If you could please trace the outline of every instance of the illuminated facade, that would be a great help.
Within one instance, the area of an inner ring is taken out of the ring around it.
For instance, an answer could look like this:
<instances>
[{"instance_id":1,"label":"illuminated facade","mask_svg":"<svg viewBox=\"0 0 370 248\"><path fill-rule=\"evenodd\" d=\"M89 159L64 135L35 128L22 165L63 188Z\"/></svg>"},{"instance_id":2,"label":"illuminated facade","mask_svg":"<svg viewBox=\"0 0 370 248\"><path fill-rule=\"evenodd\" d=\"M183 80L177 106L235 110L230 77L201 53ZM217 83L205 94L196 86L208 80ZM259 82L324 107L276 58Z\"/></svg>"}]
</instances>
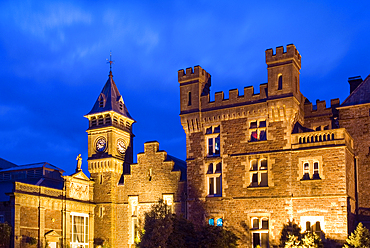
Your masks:
<instances>
[{"instance_id":1,"label":"illuminated facade","mask_svg":"<svg viewBox=\"0 0 370 248\"><path fill-rule=\"evenodd\" d=\"M229 91L229 98L225 100L223 92L216 92L212 101L210 95L211 75L199 66L178 71L178 78L180 89L180 111L181 122L186 134L187 155L188 219L216 225L218 220L236 233L240 239L241 247L271 247L279 244L280 234L284 224L293 221L301 226L302 231L314 231L320 234L328 247L344 242L349 232L353 230L357 221L368 222L369 210L369 153L370 141L368 133L370 101L370 79L350 79L351 94L340 106L339 99L331 100L331 105L327 108L325 101L317 101L315 106L300 92L300 79L301 57L294 45L288 45L284 51L283 47L276 48L275 54L271 48L265 51L268 78L267 83L260 85L259 93L255 93L253 87L245 87L241 95L237 89Z\"/></svg>"},{"instance_id":2,"label":"illuminated facade","mask_svg":"<svg viewBox=\"0 0 370 248\"><path fill-rule=\"evenodd\" d=\"M88 167L90 179L84 174L78 157L76 172L69 176L62 176L63 170L47 163L17 166L0 158L0 222L8 221L13 226L12 247L29 247L33 237L42 248L47 242L51 248L68 247L90 247L108 245L112 247L134 247L138 237L140 217L159 199L164 199L174 213L182 214L196 223L223 226L231 229L240 239L240 247L270 247L278 245L282 227L290 220L300 225L303 231L315 231L322 237L328 247L342 243L360 220L367 226L370 222L369 196L370 162L369 158L370 136L370 79L350 78L350 95L341 105L338 99L331 100L329 108L323 100L314 105L300 93L300 79L301 57L294 45L288 45L285 50L281 47L266 50L267 83L260 85L260 93L254 93L253 87L246 87L243 94L231 89L227 100L222 92L216 92L212 102L210 97L211 75L199 66L179 71L181 123L185 131L187 155L186 163L161 151L157 141L144 143L144 152L137 154L137 163L133 163L133 139L132 126L135 122L131 116L110 72L106 83L89 113L85 116L88 120Z\"/></svg>"}]
</instances>

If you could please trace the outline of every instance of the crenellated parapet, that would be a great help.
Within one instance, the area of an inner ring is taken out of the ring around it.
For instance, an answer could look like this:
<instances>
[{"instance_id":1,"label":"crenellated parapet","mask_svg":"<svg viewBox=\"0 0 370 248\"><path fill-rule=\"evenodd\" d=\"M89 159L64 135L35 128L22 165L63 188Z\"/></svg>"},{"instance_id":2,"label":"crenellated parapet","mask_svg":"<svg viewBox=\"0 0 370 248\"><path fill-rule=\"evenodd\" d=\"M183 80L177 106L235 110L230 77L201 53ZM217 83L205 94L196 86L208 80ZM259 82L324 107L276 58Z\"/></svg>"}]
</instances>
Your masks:
<instances>
[{"instance_id":1,"label":"crenellated parapet","mask_svg":"<svg viewBox=\"0 0 370 248\"><path fill-rule=\"evenodd\" d=\"M222 107L231 107L235 105L237 106L250 104L267 100L267 84L265 83L260 85L260 93L254 93L254 86L244 87L244 94L240 95L238 89L229 90L229 98L224 98L224 92L216 92L215 95L214 101L210 101L210 96L206 95L201 97L201 106L203 110Z\"/></svg>"},{"instance_id":2,"label":"crenellated parapet","mask_svg":"<svg viewBox=\"0 0 370 248\"><path fill-rule=\"evenodd\" d=\"M295 61L297 66L298 66L300 70L301 66L301 56L296 48L293 44L290 44L286 46L286 50L284 53L284 47L280 46L276 48L276 53L274 54L272 48L266 50L265 52L266 60L266 64L269 66L273 66L277 64L277 63L281 64L283 62L291 60Z\"/></svg>"},{"instance_id":3,"label":"crenellated parapet","mask_svg":"<svg viewBox=\"0 0 370 248\"><path fill-rule=\"evenodd\" d=\"M188 81L191 81L200 78L204 80L202 81L207 81L206 78L207 80L210 76L210 74L208 73L198 65L199 66L194 66L194 71L192 67L186 68L186 72L182 69L178 71L178 80L180 83Z\"/></svg>"},{"instance_id":4,"label":"crenellated parapet","mask_svg":"<svg viewBox=\"0 0 370 248\"><path fill-rule=\"evenodd\" d=\"M337 107L339 107L340 103L339 97L335 99L331 99L330 103L330 107L327 108L326 106L326 102L325 100L321 101L320 100L316 100L316 106L314 107L311 102L307 103L304 104L304 109L305 117L311 117L320 116L329 115L333 114L336 110Z\"/></svg>"}]
</instances>

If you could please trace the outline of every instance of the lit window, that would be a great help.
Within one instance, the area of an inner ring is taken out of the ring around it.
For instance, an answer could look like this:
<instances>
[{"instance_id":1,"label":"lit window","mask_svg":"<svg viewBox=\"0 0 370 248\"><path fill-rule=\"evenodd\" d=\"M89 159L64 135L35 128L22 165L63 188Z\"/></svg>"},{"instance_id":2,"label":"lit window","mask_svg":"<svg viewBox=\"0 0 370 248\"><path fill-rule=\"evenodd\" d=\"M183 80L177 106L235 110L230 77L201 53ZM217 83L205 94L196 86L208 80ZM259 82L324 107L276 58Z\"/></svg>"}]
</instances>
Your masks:
<instances>
[{"instance_id":1,"label":"lit window","mask_svg":"<svg viewBox=\"0 0 370 248\"><path fill-rule=\"evenodd\" d=\"M223 226L223 219L221 218L217 218L215 223L215 218L211 218L208 220L208 224L211 226L216 226L214 225L219 226Z\"/></svg>"},{"instance_id":2,"label":"lit window","mask_svg":"<svg viewBox=\"0 0 370 248\"><path fill-rule=\"evenodd\" d=\"M163 195L163 200L167 207L167 211L171 213L173 213L173 195L171 194L165 194L167 195Z\"/></svg>"},{"instance_id":3,"label":"lit window","mask_svg":"<svg viewBox=\"0 0 370 248\"><path fill-rule=\"evenodd\" d=\"M269 247L269 222L268 217L252 217L251 220L251 224L252 228L251 231L253 247L257 247L258 246L262 248L266 248Z\"/></svg>"},{"instance_id":4,"label":"lit window","mask_svg":"<svg viewBox=\"0 0 370 248\"><path fill-rule=\"evenodd\" d=\"M268 163L267 159L263 158L265 159L260 159L259 161L256 159L251 160L250 165L250 178L251 180L250 187L268 187Z\"/></svg>"},{"instance_id":5,"label":"lit window","mask_svg":"<svg viewBox=\"0 0 370 248\"><path fill-rule=\"evenodd\" d=\"M249 130L250 132L250 141L253 142L258 141L262 141L267 140L266 129L267 123L266 125L266 120L263 120L259 121L254 121L250 122Z\"/></svg>"},{"instance_id":6,"label":"lit window","mask_svg":"<svg viewBox=\"0 0 370 248\"><path fill-rule=\"evenodd\" d=\"M214 219L212 218L208 220L208 224L212 226L214 226Z\"/></svg>"},{"instance_id":7,"label":"lit window","mask_svg":"<svg viewBox=\"0 0 370 248\"><path fill-rule=\"evenodd\" d=\"M217 163L215 167L213 164L214 163L209 164L207 172L208 190L208 195L211 196L221 196L222 194L222 163L220 162L221 163Z\"/></svg>"},{"instance_id":8,"label":"lit window","mask_svg":"<svg viewBox=\"0 0 370 248\"><path fill-rule=\"evenodd\" d=\"M218 218L217 221L216 225L219 226L223 226L223 222L222 218Z\"/></svg>"},{"instance_id":9,"label":"lit window","mask_svg":"<svg viewBox=\"0 0 370 248\"><path fill-rule=\"evenodd\" d=\"M70 217L71 229L71 247L80 247L87 248L89 245L88 240L89 222L88 224L89 219L87 214L75 213L71 213Z\"/></svg>"},{"instance_id":10,"label":"lit window","mask_svg":"<svg viewBox=\"0 0 370 248\"><path fill-rule=\"evenodd\" d=\"M220 156L220 134L219 136L220 130L220 126L215 126L217 127L210 127L206 128L206 132L207 148L207 156Z\"/></svg>"}]
</instances>

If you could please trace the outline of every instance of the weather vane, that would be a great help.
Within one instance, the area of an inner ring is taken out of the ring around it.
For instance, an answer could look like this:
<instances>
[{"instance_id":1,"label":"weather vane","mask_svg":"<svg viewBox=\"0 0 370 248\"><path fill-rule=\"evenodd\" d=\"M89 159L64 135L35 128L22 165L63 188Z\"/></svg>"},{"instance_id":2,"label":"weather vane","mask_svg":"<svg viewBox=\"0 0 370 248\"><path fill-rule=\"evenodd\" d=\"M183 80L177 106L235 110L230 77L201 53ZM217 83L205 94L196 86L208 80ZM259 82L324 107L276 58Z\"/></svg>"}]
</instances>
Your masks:
<instances>
[{"instance_id":1,"label":"weather vane","mask_svg":"<svg viewBox=\"0 0 370 248\"><path fill-rule=\"evenodd\" d=\"M108 61L106 62L110 64L110 72L112 72L112 64L114 64L114 61L112 61L112 54L110 50L110 59L108 60L109 59L105 59Z\"/></svg>"}]
</instances>

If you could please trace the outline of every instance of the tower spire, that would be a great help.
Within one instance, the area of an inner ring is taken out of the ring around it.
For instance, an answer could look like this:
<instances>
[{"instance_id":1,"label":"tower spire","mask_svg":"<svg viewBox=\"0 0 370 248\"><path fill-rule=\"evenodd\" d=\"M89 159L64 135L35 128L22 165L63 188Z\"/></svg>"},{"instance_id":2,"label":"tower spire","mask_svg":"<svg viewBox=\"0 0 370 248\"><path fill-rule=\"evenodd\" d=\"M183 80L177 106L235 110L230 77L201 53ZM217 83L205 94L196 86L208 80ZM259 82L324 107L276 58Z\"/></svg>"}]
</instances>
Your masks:
<instances>
[{"instance_id":1,"label":"tower spire","mask_svg":"<svg viewBox=\"0 0 370 248\"><path fill-rule=\"evenodd\" d=\"M115 61L112 61L112 54L110 50L110 56L109 60L107 59L106 58L107 62L108 63L110 64L110 74L112 74L112 63L113 65Z\"/></svg>"}]
</instances>

